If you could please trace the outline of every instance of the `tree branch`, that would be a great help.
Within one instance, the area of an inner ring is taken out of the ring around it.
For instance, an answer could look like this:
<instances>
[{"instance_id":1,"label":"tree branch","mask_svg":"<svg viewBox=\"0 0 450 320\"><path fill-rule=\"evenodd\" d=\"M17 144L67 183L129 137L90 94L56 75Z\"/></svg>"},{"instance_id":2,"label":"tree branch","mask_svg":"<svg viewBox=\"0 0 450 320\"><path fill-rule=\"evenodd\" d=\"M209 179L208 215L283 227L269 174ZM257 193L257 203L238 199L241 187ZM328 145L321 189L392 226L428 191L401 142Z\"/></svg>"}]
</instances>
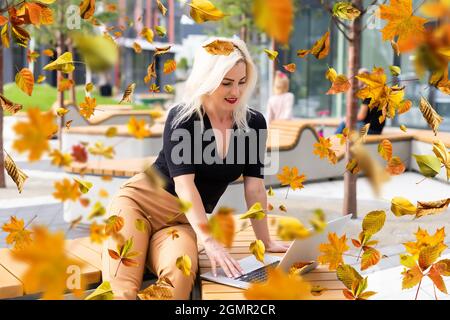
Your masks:
<instances>
[{"instance_id":1,"label":"tree branch","mask_svg":"<svg viewBox=\"0 0 450 320\"><path fill-rule=\"evenodd\" d=\"M7 1L6 3L6 7L0 9L0 13L3 13L8 11L13 7L15 7L23 4L27 1L23 0L17 3L18 4L13 4L9 5Z\"/></svg>"},{"instance_id":2,"label":"tree branch","mask_svg":"<svg viewBox=\"0 0 450 320\"><path fill-rule=\"evenodd\" d=\"M353 38L349 37L343 29L342 30L340 26L339 25L339 23L338 25L334 19L332 20L334 21L336 26L338 29L349 42L352 42L353 40Z\"/></svg>"}]
</instances>

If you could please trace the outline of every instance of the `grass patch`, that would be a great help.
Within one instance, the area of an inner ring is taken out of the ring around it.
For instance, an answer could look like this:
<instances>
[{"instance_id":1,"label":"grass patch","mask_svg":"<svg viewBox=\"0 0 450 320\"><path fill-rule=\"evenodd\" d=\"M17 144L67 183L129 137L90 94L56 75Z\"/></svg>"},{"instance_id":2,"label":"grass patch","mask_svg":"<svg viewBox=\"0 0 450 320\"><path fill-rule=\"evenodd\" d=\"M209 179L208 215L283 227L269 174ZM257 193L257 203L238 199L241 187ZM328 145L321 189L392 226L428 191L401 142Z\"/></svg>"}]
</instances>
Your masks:
<instances>
[{"instance_id":1,"label":"grass patch","mask_svg":"<svg viewBox=\"0 0 450 320\"><path fill-rule=\"evenodd\" d=\"M22 111L25 111L30 108L37 107L42 111L48 111L57 99L57 89L47 84L35 84L33 91L32 96L29 96L19 89L15 83L9 83L4 86L4 93L5 97L12 101L23 105ZM96 98L98 105L105 104L118 104L120 100L117 100L111 97L104 97L99 95L99 93L94 90L91 94L92 97ZM77 104L84 101L85 93L84 86L76 86L76 92ZM149 106L145 105L133 105L133 109L149 109ZM64 98L69 99L69 93L67 90ZM5 112L7 116L9 114Z\"/></svg>"}]
</instances>

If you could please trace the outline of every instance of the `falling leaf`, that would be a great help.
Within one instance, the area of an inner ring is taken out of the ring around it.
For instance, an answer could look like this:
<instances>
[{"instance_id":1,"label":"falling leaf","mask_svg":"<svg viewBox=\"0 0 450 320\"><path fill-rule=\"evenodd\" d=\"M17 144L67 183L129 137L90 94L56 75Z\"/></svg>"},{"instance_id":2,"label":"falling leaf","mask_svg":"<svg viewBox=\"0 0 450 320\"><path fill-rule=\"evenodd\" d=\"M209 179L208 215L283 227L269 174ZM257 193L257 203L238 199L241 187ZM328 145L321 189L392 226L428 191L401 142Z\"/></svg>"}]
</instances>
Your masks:
<instances>
[{"instance_id":1,"label":"falling leaf","mask_svg":"<svg viewBox=\"0 0 450 320\"><path fill-rule=\"evenodd\" d=\"M109 256L113 259L115 260L119 260L119 262L115 272L114 277L116 277L120 266L122 264L128 267L138 267L139 263L134 259L131 258L133 258L140 255L142 253L134 251L131 251L133 247L133 237L131 237L122 245L118 244L117 247L117 251L111 250L113 249L108 249Z\"/></svg>"},{"instance_id":2,"label":"falling leaf","mask_svg":"<svg viewBox=\"0 0 450 320\"><path fill-rule=\"evenodd\" d=\"M62 117L63 116L69 112L69 109L67 109L63 107L58 107L56 110L57 117L58 116Z\"/></svg>"},{"instance_id":3,"label":"falling leaf","mask_svg":"<svg viewBox=\"0 0 450 320\"><path fill-rule=\"evenodd\" d=\"M414 16L412 0L391 0L389 5L381 4L379 10L379 17L384 20L387 20L387 23L381 31L383 40L393 40L398 35L397 44L400 52L408 51L416 47L424 37L424 25L427 20L421 17Z\"/></svg>"},{"instance_id":4,"label":"falling leaf","mask_svg":"<svg viewBox=\"0 0 450 320\"><path fill-rule=\"evenodd\" d=\"M114 294L113 292L109 281L104 281L88 296L83 300L113 300L114 298Z\"/></svg>"},{"instance_id":5,"label":"falling leaf","mask_svg":"<svg viewBox=\"0 0 450 320\"><path fill-rule=\"evenodd\" d=\"M260 240L256 240L252 242L251 243L249 249L250 253L252 253L258 261L264 263L264 258L265 248L264 243Z\"/></svg>"},{"instance_id":6,"label":"falling leaf","mask_svg":"<svg viewBox=\"0 0 450 320\"><path fill-rule=\"evenodd\" d=\"M427 122L428 124L432 129L435 135L437 135L437 131L439 126L443 119L433 108L427 100L422 96L419 104L419 108L423 116Z\"/></svg>"},{"instance_id":7,"label":"falling leaf","mask_svg":"<svg viewBox=\"0 0 450 320\"><path fill-rule=\"evenodd\" d=\"M303 183L306 178L305 174L298 175L298 168L295 167L291 168L287 166L284 166L281 174L277 174L277 177L280 182L282 186L287 185L288 185L294 190L304 188Z\"/></svg>"},{"instance_id":8,"label":"falling leaf","mask_svg":"<svg viewBox=\"0 0 450 320\"><path fill-rule=\"evenodd\" d=\"M276 51L265 49L264 50L264 51L267 55L270 60L275 60L277 58L278 54L278 52Z\"/></svg>"},{"instance_id":9,"label":"falling leaf","mask_svg":"<svg viewBox=\"0 0 450 320\"><path fill-rule=\"evenodd\" d=\"M156 67L155 60L153 60L151 64L147 67L147 74L144 78L144 82L146 83L150 82L152 78L155 78L155 80L157 76L156 71Z\"/></svg>"},{"instance_id":10,"label":"falling leaf","mask_svg":"<svg viewBox=\"0 0 450 320\"><path fill-rule=\"evenodd\" d=\"M106 210L104 207L101 202L96 202L89 213L88 217L86 218L89 220L105 215L106 211Z\"/></svg>"},{"instance_id":11,"label":"falling leaf","mask_svg":"<svg viewBox=\"0 0 450 320\"><path fill-rule=\"evenodd\" d=\"M328 290L327 288L321 287L320 285L316 285L311 288L311 294L314 296L321 296L324 292Z\"/></svg>"},{"instance_id":12,"label":"falling leaf","mask_svg":"<svg viewBox=\"0 0 450 320\"><path fill-rule=\"evenodd\" d=\"M337 163L337 158L336 153L332 150L332 146L331 139L329 138L319 137L319 141L316 143L314 143L313 148L314 146L313 154L318 155L321 159L323 158L327 158L330 163L333 164Z\"/></svg>"},{"instance_id":13,"label":"falling leaf","mask_svg":"<svg viewBox=\"0 0 450 320\"><path fill-rule=\"evenodd\" d=\"M103 189L100 189L98 193L99 197L106 198L110 197L109 196L109 194L105 189L101 188Z\"/></svg>"},{"instance_id":14,"label":"falling leaf","mask_svg":"<svg viewBox=\"0 0 450 320\"><path fill-rule=\"evenodd\" d=\"M120 104L124 102L129 103L131 103L131 99L135 88L135 83L132 83L128 85L126 89L120 102L118 103Z\"/></svg>"},{"instance_id":15,"label":"falling leaf","mask_svg":"<svg viewBox=\"0 0 450 320\"><path fill-rule=\"evenodd\" d=\"M434 235L429 235L427 231L422 229L419 227L417 232L415 234L416 238L416 242L409 242L403 243L407 252L413 256L417 260L419 256L422 249L439 245L439 251L442 252L448 247L444 244L445 236L445 229L443 228L437 229Z\"/></svg>"},{"instance_id":16,"label":"falling leaf","mask_svg":"<svg viewBox=\"0 0 450 320\"><path fill-rule=\"evenodd\" d=\"M290 35L293 29L294 13L294 7L291 0L257 0L253 2L253 16L256 26L278 42L283 45L287 44L289 41Z\"/></svg>"},{"instance_id":17,"label":"falling leaf","mask_svg":"<svg viewBox=\"0 0 450 320\"><path fill-rule=\"evenodd\" d=\"M87 33L80 33L74 33L71 37L77 50L87 67L94 72L105 72L111 69L118 63L119 55L119 50L118 46L114 40L100 35L91 35Z\"/></svg>"},{"instance_id":18,"label":"falling leaf","mask_svg":"<svg viewBox=\"0 0 450 320\"><path fill-rule=\"evenodd\" d=\"M272 211L274 208L272 204L268 203L267 208L268 211Z\"/></svg>"},{"instance_id":19,"label":"falling leaf","mask_svg":"<svg viewBox=\"0 0 450 320\"><path fill-rule=\"evenodd\" d=\"M310 220L311 225L312 225L314 230L319 233L323 232L325 229L327 224L325 214L323 210L321 209L315 209L313 213L313 217Z\"/></svg>"},{"instance_id":20,"label":"falling leaf","mask_svg":"<svg viewBox=\"0 0 450 320\"><path fill-rule=\"evenodd\" d=\"M88 154L85 147L81 144L77 144L79 145L73 145L72 148L72 152L71 154L73 158L75 161L83 163L87 162L88 156Z\"/></svg>"},{"instance_id":21,"label":"falling leaf","mask_svg":"<svg viewBox=\"0 0 450 320\"><path fill-rule=\"evenodd\" d=\"M86 194L90 190L93 185L91 182L74 177L75 178L73 178L76 183L77 184L79 189L81 193Z\"/></svg>"},{"instance_id":22,"label":"falling leaf","mask_svg":"<svg viewBox=\"0 0 450 320\"><path fill-rule=\"evenodd\" d=\"M386 216L385 211L379 210L375 211L372 211L367 214L364 218L362 224L362 228L366 235L372 235L380 231L384 225L386 218Z\"/></svg>"},{"instance_id":23,"label":"falling leaf","mask_svg":"<svg viewBox=\"0 0 450 320\"><path fill-rule=\"evenodd\" d=\"M368 284L368 278L363 278L353 267L349 265L344 264L337 267L337 278L348 288L343 290L343 293L346 298L352 300L366 300L377 293L373 291L366 291Z\"/></svg>"},{"instance_id":24,"label":"falling leaf","mask_svg":"<svg viewBox=\"0 0 450 320\"><path fill-rule=\"evenodd\" d=\"M253 204L246 213L240 216L240 219L247 219L247 218L260 220L264 218L266 214L265 213L260 202L257 202Z\"/></svg>"},{"instance_id":25,"label":"falling leaf","mask_svg":"<svg viewBox=\"0 0 450 320\"><path fill-rule=\"evenodd\" d=\"M296 70L296 64L294 63L289 63L291 64L283 65L283 67L284 69L289 72L294 73Z\"/></svg>"},{"instance_id":26,"label":"falling leaf","mask_svg":"<svg viewBox=\"0 0 450 320\"><path fill-rule=\"evenodd\" d=\"M111 138L116 136L118 132L118 128L115 126L111 126L113 127L110 127L106 130L105 135L106 137Z\"/></svg>"},{"instance_id":27,"label":"falling leaf","mask_svg":"<svg viewBox=\"0 0 450 320\"><path fill-rule=\"evenodd\" d=\"M80 104L80 108L79 112L85 119L89 119L94 113L97 106L96 98L91 98L87 96L85 96L85 101L81 103Z\"/></svg>"},{"instance_id":28,"label":"falling leaf","mask_svg":"<svg viewBox=\"0 0 450 320\"><path fill-rule=\"evenodd\" d=\"M72 162L72 158L71 154L67 153L62 153L57 149L53 149L49 155L52 159L51 164L59 167L66 166L70 166Z\"/></svg>"},{"instance_id":29,"label":"falling leaf","mask_svg":"<svg viewBox=\"0 0 450 320\"><path fill-rule=\"evenodd\" d=\"M440 173L441 166L440 161L436 156L432 155L420 155L412 154L415 159L419 168L420 172L426 177L433 177Z\"/></svg>"},{"instance_id":30,"label":"falling leaf","mask_svg":"<svg viewBox=\"0 0 450 320\"><path fill-rule=\"evenodd\" d=\"M262 283L251 283L249 288L244 291L245 298L251 300L291 300L308 299L311 289L311 285L307 282L303 280L300 276L287 274L280 268L270 268L267 272L267 280Z\"/></svg>"},{"instance_id":31,"label":"falling leaf","mask_svg":"<svg viewBox=\"0 0 450 320\"><path fill-rule=\"evenodd\" d=\"M149 136L151 133L149 129L147 124L144 119L136 120L135 116L131 116L127 124L127 128L128 132L129 133L133 136L138 139L142 139Z\"/></svg>"},{"instance_id":32,"label":"falling leaf","mask_svg":"<svg viewBox=\"0 0 450 320\"><path fill-rule=\"evenodd\" d=\"M404 125L400 125L400 129L404 132L407 132L407 127Z\"/></svg>"},{"instance_id":33,"label":"falling leaf","mask_svg":"<svg viewBox=\"0 0 450 320\"><path fill-rule=\"evenodd\" d=\"M174 91L174 90L173 86L169 85L164 85L164 91L168 93L173 93Z\"/></svg>"},{"instance_id":34,"label":"falling leaf","mask_svg":"<svg viewBox=\"0 0 450 320\"><path fill-rule=\"evenodd\" d=\"M88 150L92 155L95 155L102 156L108 159L112 159L114 156L115 152L113 147L111 146L104 146L103 142L99 141L95 143L93 147L89 147Z\"/></svg>"},{"instance_id":35,"label":"falling leaf","mask_svg":"<svg viewBox=\"0 0 450 320\"><path fill-rule=\"evenodd\" d=\"M358 174L360 170L358 163L356 159L352 159L347 163L346 168L346 170L353 174Z\"/></svg>"},{"instance_id":36,"label":"falling leaf","mask_svg":"<svg viewBox=\"0 0 450 320\"><path fill-rule=\"evenodd\" d=\"M69 73L73 72L75 68L73 63L72 53L70 52L66 52L63 54L54 61L50 63L43 67L43 70L56 70L60 71L64 73Z\"/></svg>"},{"instance_id":37,"label":"falling leaf","mask_svg":"<svg viewBox=\"0 0 450 320\"><path fill-rule=\"evenodd\" d=\"M42 75L39 75L37 81L35 81L39 84L45 81L46 79L46 77Z\"/></svg>"},{"instance_id":38,"label":"falling leaf","mask_svg":"<svg viewBox=\"0 0 450 320\"><path fill-rule=\"evenodd\" d=\"M415 215L416 213L416 206L411 203L408 199L401 197L393 197L391 201L391 209L392 213L398 217L400 217L406 215Z\"/></svg>"},{"instance_id":39,"label":"falling leaf","mask_svg":"<svg viewBox=\"0 0 450 320\"><path fill-rule=\"evenodd\" d=\"M100 225L95 222L93 222L90 227L90 239L92 243L95 243L102 244L104 240L108 237L105 233L105 225L101 224Z\"/></svg>"},{"instance_id":40,"label":"falling leaf","mask_svg":"<svg viewBox=\"0 0 450 320\"><path fill-rule=\"evenodd\" d=\"M13 148L20 153L27 151L29 151L28 160L31 161L35 161L40 160L43 153L49 151L50 147L48 138L54 134L59 129L54 121L54 115L50 112L43 113L37 108L31 108L27 110L28 122L19 121L14 125L13 129L18 137L13 143Z\"/></svg>"},{"instance_id":41,"label":"falling leaf","mask_svg":"<svg viewBox=\"0 0 450 320\"><path fill-rule=\"evenodd\" d=\"M33 232L25 228L25 224L23 219L18 219L14 216L10 216L10 223L3 223L2 229L4 232L9 233L6 238L6 244L13 244L15 249L21 249L32 242L31 236Z\"/></svg>"},{"instance_id":42,"label":"falling leaf","mask_svg":"<svg viewBox=\"0 0 450 320\"><path fill-rule=\"evenodd\" d=\"M84 287L86 286L86 282L83 278L74 286L68 288L68 284L71 284L69 268L82 268L84 263L69 256L65 249L65 241L63 232L51 233L46 229L42 227L35 227L33 230L33 241L22 249L11 251L12 256L16 261L24 263L27 266L23 273L22 281L26 292L42 292L42 299L49 300L62 299L66 290L70 289L76 296L80 297L84 291Z\"/></svg>"},{"instance_id":43,"label":"falling leaf","mask_svg":"<svg viewBox=\"0 0 450 320\"><path fill-rule=\"evenodd\" d=\"M267 196L274 196L275 195L273 190L271 186L270 186L267 194L269 195Z\"/></svg>"},{"instance_id":44,"label":"falling leaf","mask_svg":"<svg viewBox=\"0 0 450 320\"><path fill-rule=\"evenodd\" d=\"M138 44L140 43L134 42L133 44L133 48L135 52L136 53L138 54L142 52L142 47Z\"/></svg>"},{"instance_id":45,"label":"falling leaf","mask_svg":"<svg viewBox=\"0 0 450 320\"><path fill-rule=\"evenodd\" d=\"M378 148L378 152L379 154L384 160L389 161L391 160L392 156L392 144L389 140L385 139L384 139L379 143Z\"/></svg>"},{"instance_id":46,"label":"falling leaf","mask_svg":"<svg viewBox=\"0 0 450 320\"><path fill-rule=\"evenodd\" d=\"M19 111L23 108L23 105L15 103L14 103L5 97L4 95L0 94L0 104L3 110L11 113L14 114Z\"/></svg>"},{"instance_id":47,"label":"falling leaf","mask_svg":"<svg viewBox=\"0 0 450 320\"><path fill-rule=\"evenodd\" d=\"M328 233L328 239L329 243L324 243L320 244L319 249L322 254L318 258L318 262L322 264L329 264L329 270L335 270L340 265L344 263L342 257L343 253L350 249L346 243L346 237L345 233L340 239L335 233Z\"/></svg>"},{"instance_id":48,"label":"falling leaf","mask_svg":"<svg viewBox=\"0 0 450 320\"><path fill-rule=\"evenodd\" d=\"M401 68L397 66L389 66L389 69L392 76L399 76L401 73Z\"/></svg>"},{"instance_id":49,"label":"falling leaf","mask_svg":"<svg viewBox=\"0 0 450 320\"><path fill-rule=\"evenodd\" d=\"M163 68L163 73L165 74L169 74L175 71L176 69L176 64L175 60L170 59L165 62Z\"/></svg>"},{"instance_id":50,"label":"falling leaf","mask_svg":"<svg viewBox=\"0 0 450 320\"><path fill-rule=\"evenodd\" d=\"M138 293L138 296L140 300L169 300L173 298L173 295L171 290L166 286L161 285L157 283L151 285Z\"/></svg>"},{"instance_id":51,"label":"falling leaf","mask_svg":"<svg viewBox=\"0 0 450 320\"><path fill-rule=\"evenodd\" d=\"M155 26L155 30L159 37L165 37L167 32L165 27L163 26Z\"/></svg>"},{"instance_id":52,"label":"falling leaf","mask_svg":"<svg viewBox=\"0 0 450 320\"><path fill-rule=\"evenodd\" d=\"M82 0L79 7L80 9L80 14L81 18L85 19L89 19L92 17L93 17L95 10L95 0Z\"/></svg>"},{"instance_id":53,"label":"falling leaf","mask_svg":"<svg viewBox=\"0 0 450 320\"><path fill-rule=\"evenodd\" d=\"M442 164L446 169L447 181L450 179L450 153L447 149L443 142L439 140L436 140L433 144L433 148L432 150L433 152Z\"/></svg>"},{"instance_id":54,"label":"falling leaf","mask_svg":"<svg viewBox=\"0 0 450 320\"><path fill-rule=\"evenodd\" d=\"M88 207L90 203L90 199L86 198L79 198L79 200L80 204L84 207Z\"/></svg>"},{"instance_id":55,"label":"falling leaf","mask_svg":"<svg viewBox=\"0 0 450 320\"><path fill-rule=\"evenodd\" d=\"M54 183L54 187L56 191L52 194L54 198L59 199L64 202L64 201L68 200L75 201L79 198L81 194L79 190L78 184L75 182L72 184L70 180L66 178L65 178L61 181L55 181Z\"/></svg>"},{"instance_id":56,"label":"falling leaf","mask_svg":"<svg viewBox=\"0 0 450 320\"><path fill-rule=\"evenodd\" d=\"M234 50L234 46L232 42L221 40L214 40L214 41L202 47L209 53L213 55L223 55L227 56L233 52Z\"/></svg>"},{"instance_id":57,"label":"falling leaf","mask_svg":"<svg viewBox=\"0 0 450 320\"><path fill-rule=\"evenodd\" d=\"M330 33L328 30L313 46L310 51L310 54L314 55L317 59L322 59L326 57L328 55L330 47Z\"/></svg>"},{"instance_id":58,"label":"falling leaf","mask_svg":"<svg viewBox=\"0 0 450 320\"><path fill-rule=\"evenodd\" d=\"M353 6L351 2L336 2L333 7L332 11L333 15L340 19L349 20L351 21L355 19L360 16L361 13L358 9Z\"/></svg>"},{"instance_id":59,"label":"falling leaf","mask_svg":"<svg viewBox=\"0 0 450 320\"><path fill-rule=\"evenodd\" d=\"M91 82L90 82L86 84L85 87L85 91L89 93L90 92L93 90L94 86L95 85Z\"/></svg>"},{"instance_id":60,"label":"falling leaf","mask_svg":"<svg viewBox=\"0 0 450 320\"><path fill-rule=\"evenodd\" d=\"M406 169L405 165L403 163L399 157L395 156L389 160L387 165L386 170L390 175L398 175L403 173Z\"/></svg>"},{"instance_id":61,"label":"falling leaf","mask_svg":"<svg viewBox=\"0 0 450 320\"><path fill-rule=\"evenodd\" d=\"M149 43L153 43L154 34L152 30L151 29L147 27L143 27L140 33L140 36L144 37Z\"/></svg>"},{"instance_id":62,"label":"falling leaf","mask_svg":"<svg viewBox=\"0 0 450 320\"><path fill-rule=\"evenodd\" d=\"M60 80L58 86L58 91L61 92L68 90L74 86L74 81L71 79L64 78L60 78Z\"/></svg>"},{"instance_id":63,"label":"falling leaf","mask_svg":"<svg viewBox=\"0 0 450 320\"><path fill-rule=\"evenodd\" d=\"M171 236L172 240L176 240L174 239L179 238L178 230L174 229L170 229L172 230L167 231L167 234Z\"/></svg>"},{"instance_id":64,"label":"falling leaf","mask_svg":"<svg viewBox=\"0 0 450 320\"><path fill-rule=\"evenodd\" d=\"M332 94L336 94L345 92L349 90L351 86L351 85L348 79L345 75L339 74L332 80L332 85L330 88L326 93L327 95Z\"/></svg>"},{"instance_id":65,"label":"falling leaf","mask_svg":"<svg viewBox=\"0 0 450 320\"><path fill-rule=\"evenodd\" d=\"M280 239L284 241L291 241L295 239L302 239L310 236L309 230L297 219L293 217L284 217L279 219L278 224L277 230L277 234Z\"/></svg>"},{"instance_id":66,"label":"falling leaf","mask_svg":"<svg viewBox=\"0 0 450 320\"><path fill-rule=\"evenodd\" d=\"M182 271L182 272L185 276L189 276L191 272L191 268L192 264L191 259L188 255L185 254L177 258L176 262L176 266L178 269Z\"/></svg>"},{"instance_id":67,"label":"falling leaf","mask_svg":"<svg viewBox=\"0 0 450 320\"><path fill-rule=\"evenodd\" d=\"M143 232L147 232L148 228L147 227L147 222L145 220L141 219L136 219L135 222L135 227L138 231Z\"/></svg>"},{"instance_id":68,"label":"falling leaf","mask_svg":"<svg viewBox=\"0 0 450 320\"><path fill-rule=\"evenodd\" d=\"M4 162L4 167L9 175L15 183L20 194L23 190L23 185L28 177L16 164L10 156L5 151Z\"/></svg>"},{"instance_id":69,"label":"falling leaf","mask_svg":"<svg viewBox=\"0 0 450 320\"><path fill-rule=\"evenodd\" d=\"M69 230L71 230L75 228L76 226L80 224L83 218L83 217L81 214L80 216L71 221L70 222Z\"/></svg>"},{"instance_id":70,"label":"falling leaf","mask_svg":"<svg viewBox=\"0 0 450 320\"><path fill-rule=\"evenodd\" d=\"M106 235L110 235L118 233L123 227L125 223L125 221L123 217L116 215L111 215L105 222L105 233Z\"/></svg>"},{"instance_id":71,"label":"falling leaf","mask_svg":"<svg viewBox=\"0 0 450 320\"><path fill-rule=\"evenodd\" d=\"M23 68L17 73L15 77L15 81L18 87L24 92L30 96L32 95L32 93L34 85L34 78L33 74L29 69L25 68Z\"/></svg>"},{"instance_id":72,"label":"falling leaf","mask_svg":"<svg viewBox=\"0 0 450 320\"><path fill-rule=\"evenodd\" d=\"M234 239L235 233L234 211L232 208L224 207L220 207L219 210L208 219L207 227L207 231L211 234L214 239L226 247L231 248Z\"/></svg>"},{"instance_id":73,"label":"falling leaf","mask_svg":"<svg viewBox=\"0 0 450 320\"><path fill-rule=\"evenodd\" d=\"M190 11L190 15L196 23L200 24L209 21L217 21L225 17L225 14L214 6L210 1L206 0L192 0L192 2L188 4L191 8Z\"/></svg>"},{"instance_id":74,"label":"falling leaf","mask_svg":"<svg viewBox=\"0 0 450 320\"><path fill-rule=\"evenodd\" d=\"M365 270L374 265L378 264L381 259L381 255L379 251L373 248L368 248L364 250L364 251L361 262L361 271Z\"/></svg>"},{"instance_id":75,"label":"falling leaf","mask_svg":"<svg viewBox=\"0 0 450 320\"><path fill-rule=\"evenodd\" d=\"M417 204L416 218L418 218L432 214L440 213L441 212L446 211L450 203L450 198L446 198L441 200L424 202L425 201L418 201Z\"/></svg>"},{"instance_id":76,"label":"falling leaf","mask_svg":"<svg viewBox=\"0 0 450 320\"><path fill-rule=\"evenodd\" d=\"M49 57L53 57L54 55L54 54L53 50L49 49L46 49L42 51L43 54Z\"/></svg>"},{"instance_id":77,"label":"falling leaf","mask_svg":"<svg viewBox=\"0 0 450 320\"><path fill-rule=\"evenodd\" d=\"M165 16L167 11L167 8L162 4L160 0L156 0L157 4L157 6L162 15Z\"/></svg>"}]
</instances>

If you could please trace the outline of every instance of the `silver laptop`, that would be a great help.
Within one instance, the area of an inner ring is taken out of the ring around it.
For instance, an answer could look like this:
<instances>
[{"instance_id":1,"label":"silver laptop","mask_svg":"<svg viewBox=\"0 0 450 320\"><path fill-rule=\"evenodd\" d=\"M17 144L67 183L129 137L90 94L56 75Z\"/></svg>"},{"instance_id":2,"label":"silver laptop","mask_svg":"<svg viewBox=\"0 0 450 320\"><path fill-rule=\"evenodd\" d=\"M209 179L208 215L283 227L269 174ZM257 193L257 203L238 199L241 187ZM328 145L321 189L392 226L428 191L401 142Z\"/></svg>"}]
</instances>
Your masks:
<instances>
[{"instance_id":1,"label":"silver laptop","mask_svg":"<svg viewBox=\"0 0 450 320\"><path fill-rule=\"evenodd\" d=\"M292 265L296 262L313 262L301 269L300 275L317 268L317 258L319 255L319 244L327 242L328 233L333 232L339 234L341 233L346 223L350 221L352 214L347 215L328 222L324 231L304 239L297 239L293 241L283 257L268 255L264 255L264 263L260 262L252 255L242 259L238 260L238 262L244 271L243 275L236 278L228 278L220 266L217 270L217 277L214 276L211 271L201 274L202 278L215 282L245 289L249 287L252 282L256 282L265 281L267 277L267 269L271 267L276 267L281 268L284 272L288 272Z\"/></svg>"}]
</instances>

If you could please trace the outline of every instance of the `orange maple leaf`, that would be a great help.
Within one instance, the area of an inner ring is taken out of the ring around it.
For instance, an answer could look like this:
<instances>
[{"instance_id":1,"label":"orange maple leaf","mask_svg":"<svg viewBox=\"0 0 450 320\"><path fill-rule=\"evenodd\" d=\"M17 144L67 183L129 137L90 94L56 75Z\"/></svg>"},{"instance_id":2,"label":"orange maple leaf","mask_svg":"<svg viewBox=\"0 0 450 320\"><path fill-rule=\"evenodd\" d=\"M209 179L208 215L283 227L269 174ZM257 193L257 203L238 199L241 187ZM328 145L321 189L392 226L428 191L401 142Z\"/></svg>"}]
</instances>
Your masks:
<instances>
[{"instance_id":1,"label":"orange maple leaf","mask_svg":"<svg viewBox=\"0 0 450 320\"><path fill-rule=\"evenodd\" d=\"M322 158L326 158L328 159L330 163L335 164L337 161L337 157L335 152L331 149L332 145L330 138L319 137L319 141L318 142L314 144L314 148L313 153L317 155L322 159Z\"/></svg>"},{"instance_id":2,"label":"orange maple leaf","mask_svg":"<svg viewBox=\"0 0 450 320\"><path fill-rule=\"evenodd\" d=\"M13 128L15 132L20 138L13 141L13 148L21 153L29 150L28 161L35 161L39 160L44 152L49 151L50 147L48 140L58 129L57 125L54 121L54 116L51 112L43 113L37 108L32 108L27 110L28 122L18 122Z\"/></svg>"},{"instance_id":3,"label":"orange maple leaf","mask_svg":"<svg viewBox=\"0 0 450 320\"><path fill-rule=\"evenodd\" d=\"M383 40L393 40L397 35L398 39L397 43L399 52L403 52L411 50L418 46L423 39L425 30L424 24L428 21L424 18L413 15L413 9L412 0L391 0L390 5L380 5L380 18L388 21L387 23L381 31Z\"/></svg>"},{"instance_id":4,"label":"orange maple leaf","mask_svg":"<svg viewBox=\"0 0 450 320\"><path fill-rule=\"evenodd\" d=\"M345 234L339 239L336 233L329 233L328 236L329 243L320 244L319 249L324 255L319 256L318 259L319 263L324 264L329 264L329 270L335 270L340 265L344 263L342 256L344 255L342 254L350 248L346 243L346 236Z\"/></svg>"},{"instance_id":5,"label":"orange maple leaf","mask_svg":"<svg viewBox=\"0 0 450 320\"><path fill-rule=\"evenodd\" d=\"M86 96L84 102L80 103L80 108L79 112L85 119L89 119L93 114L97 105L96 100L95 98L91 98Z\"/></svg>"},{"instance_id":6,"label":"orange maple leaf","mask_svg":"<svg viewBox=\"0 0 450 320\"><path fill-rule=\"evenodd\" d=\"M138 120L133 116L131 116L127 124L127 128L129 133L138 139L142 139L149 136L151 132L150 131L147 127L147 124L144 119Z\"/></svg>"},{"instance_id":7,"label":"orange maple leaf","mask_svg":"<svg viewBox=\"0 0 450 320\"><path fill-rule=\"evenodd\" d=\"M31 236L32 232L26 229L23 219L18 219L14 216L10 216L10 222L3 225L2 228L3 231L9 233L6 239L6 244L14 244L14 249L20 249L32 242Z\"/></svg>"},{"instance_id":8,"label":"orange maple leaf","mask_svg":"<svg viewBox=\"0 0 450 320\"><path fill-rule=\"evenodd\" d=\"M294 190L304 188L303 183L306 178L305 174L298 175L298 168L294 166L291 170L288 166L284 166L281 174L277 174L277 177L281 184L282 185L288 185ZM289 191L289 187L286 194L286 199Z\"/></svg>"},{"instance_id":9,"label":"orange maple leaf","mask_svg":"<svg viewBox=\"0 0 450 320\"><path fill-rule=\"evenodd\" d=\"M54 186L56 190L53 194L53 195L56 199L60 199L63 201L69 200L76 201L81 195L77 181L72 184L69 179L65 178L62 182L58 181L54 182Z\"/></svg>"}]
</instances>

